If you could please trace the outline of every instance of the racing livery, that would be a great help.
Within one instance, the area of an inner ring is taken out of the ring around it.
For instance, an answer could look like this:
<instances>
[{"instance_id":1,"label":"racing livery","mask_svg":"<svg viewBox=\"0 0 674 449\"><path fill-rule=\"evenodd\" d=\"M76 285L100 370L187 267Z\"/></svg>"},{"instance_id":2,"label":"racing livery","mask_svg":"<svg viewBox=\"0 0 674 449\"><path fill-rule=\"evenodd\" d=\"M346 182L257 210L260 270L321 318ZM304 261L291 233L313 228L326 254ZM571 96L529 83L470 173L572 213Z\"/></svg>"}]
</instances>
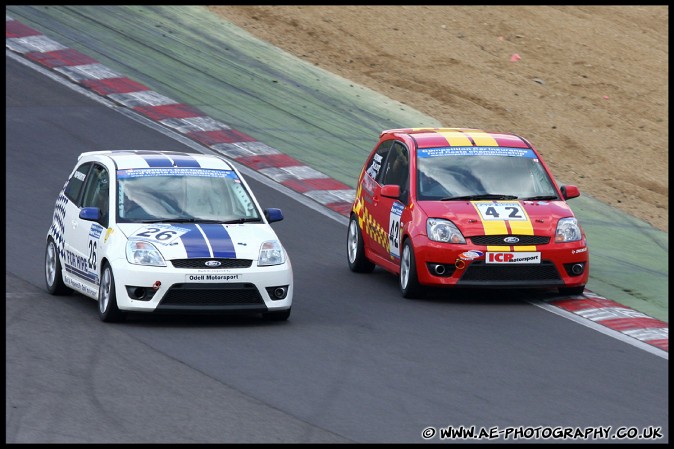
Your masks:
<instances>
[{"instance_id":1,"label":"racing livery","mask_svg":"<svg viewBox=\"0 0 674 449\"><path fill-rule=\"evenodd\" d=\"M201 154L161 151L100 151L83 153L57 199L52 222L47 235L45 259L46 286L51 294L63 294L73 290L99 301L99 318L104 321L121 321L128 312L227 313L261 313L263 317L274 320L286 320L290 315L293 293L293 275L290 259L269 223L283 219L282 211L272 208L262 210L240 173L221 157Z\"/></svg>"},{"instance_id":2,"label":"racing livery","mask_svg":"<svg viewBox=\"0 0 674 449\"><path fill-rule=\"evenodd\" d=\"M580 196L578 188L572 185L558 186L539 153L525 138L509 133L493 133L475 129L453 128L410 128L384 130L360 173L347 234L347 256L350 269L355 272L371 272L376 265L397 275L402 296L409 298L418 296L425 286L500 288L557 288L562 294L582 295L589 276L589 252L584 232L565 200Z\"/></svg>"}]
</instances>

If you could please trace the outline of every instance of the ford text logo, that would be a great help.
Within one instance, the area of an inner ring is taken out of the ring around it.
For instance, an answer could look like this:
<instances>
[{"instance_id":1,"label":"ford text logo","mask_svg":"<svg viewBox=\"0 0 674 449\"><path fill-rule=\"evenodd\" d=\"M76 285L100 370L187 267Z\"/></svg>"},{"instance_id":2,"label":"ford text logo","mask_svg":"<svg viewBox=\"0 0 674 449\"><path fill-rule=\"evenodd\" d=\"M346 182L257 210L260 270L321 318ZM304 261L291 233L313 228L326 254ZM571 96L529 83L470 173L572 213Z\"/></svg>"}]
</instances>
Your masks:
<instances>
[{"instance_id":1,"label":"ford text logo","mask_svg":"<svg viewBox=\"0 0 674 449\"><path fill-rule=\"evenodd\" d=\"M210 260L205 262L205 265L209 267L216 267L221 266L221 262L219 261L214 260Z\"/></svg>"},{"instance_id":2,"label":"ford text logo","mask_svg":"<svg viewBox=\"0 0 674 449\"><path fill-rule=\"evenodd\" d=\"M504 240L505 243L517 243L519 242L519 238L515 237L505 237Z\"/></svg>"}]
</instances>

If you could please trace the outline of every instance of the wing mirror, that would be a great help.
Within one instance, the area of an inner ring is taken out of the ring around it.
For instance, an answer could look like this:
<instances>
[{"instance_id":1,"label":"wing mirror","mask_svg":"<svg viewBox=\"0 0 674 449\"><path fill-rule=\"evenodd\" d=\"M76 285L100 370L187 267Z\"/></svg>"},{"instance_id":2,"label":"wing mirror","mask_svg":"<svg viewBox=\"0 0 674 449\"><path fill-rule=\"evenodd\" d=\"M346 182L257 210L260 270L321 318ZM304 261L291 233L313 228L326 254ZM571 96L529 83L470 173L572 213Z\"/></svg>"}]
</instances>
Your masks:
<instances>
[{"instance_id":1,"label":"wing mirror","mask_svg":"<svg viewBox=\"0 0 674 449\"><path fill-rule=\"evenodd\" d=\"M561 185L560 189L565 200L566 199L570 199L575 198L580 196L580 192L577 186L573 185Z\"/></svg>"},{"instance_id":2,"label":"wing mirror","mask_svg":"<svg viewBox=\"0 0 674 449\"><path fill-rule=\"evenodd\" d=\"M389 184L390 185L386 185L382 186L381 191L381 195L385 197L397 199L400 197L400 187L399 185Z\"/></svg>"},{"instance_id":3,"label":"wing mirror","mask_svg":"<svg viewBox=\"0 0 674 449\"><path fill-rule=\"evenodd\" d=\"M268 208L263 211L265 216L265 217L269 223L276 222L280 221L284 219L283 213L282 213L281 209L275 208Z\"/></svg>"},{"instance_id":4,"label":"wing mirror","mask_svg":"<svg viewBox=\"0 0 674 449\"><path fill-rule=\"evenodd\" d=\"M85 207L80 209L79 218L84 220L96 222L100 220L100 209L97 207Z\"/></svg>"}]
</instances>

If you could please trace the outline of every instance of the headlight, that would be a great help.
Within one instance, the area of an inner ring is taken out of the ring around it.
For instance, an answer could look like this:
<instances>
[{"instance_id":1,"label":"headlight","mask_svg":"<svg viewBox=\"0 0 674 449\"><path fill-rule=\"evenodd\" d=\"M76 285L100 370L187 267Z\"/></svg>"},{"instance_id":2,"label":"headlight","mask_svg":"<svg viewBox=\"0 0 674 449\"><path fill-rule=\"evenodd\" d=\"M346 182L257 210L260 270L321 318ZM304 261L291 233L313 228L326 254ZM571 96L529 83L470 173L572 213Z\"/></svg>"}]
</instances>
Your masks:
<instances>
[{"instance_id":1,"label":"headlight","mask_svg":"<svg viewBox=\"0 0 674 449\"><path fill-rule=\"evenodd\" d=\"M559 220L556 231L555 238L555 243L561 243L577 241L581 240L582 234L580 229L575 218L570 217L568 218L563 218Z\"/></svg>"},{"instance_id":2,"label":"headlight","mask_svg":"<svg viewBox=\"0 0 674 449\"><path fill-rule=\"evenodd\" d=\"M283 264L285 261L285 253L281 245L278 241L265 241L261 246L258 261L258 266L266 266Z\"/></svg>"},{"instance_id":3,"label":"headlight","mask_svg":"<svg viewBox=\"0 0 674 449\"><path fill-rule=\"evenodd\" d=\"M434 241L465 244L466 242L463 236L456 225L449 220L434 218L427 218L427 234L429 239Z\"/></svg>"},{"instance_id":4,"label":"headlight","mask_svg":"<svg viewBox=\"0 0 674 449\"><path fill-rule=\"evenodd\" d=\"M128 262L132 264L152 266L166 266L166 262L161 254L154 245L148 242L140 240L128 240L126 247L126 257Z\"/></svg>"}]
</instances>

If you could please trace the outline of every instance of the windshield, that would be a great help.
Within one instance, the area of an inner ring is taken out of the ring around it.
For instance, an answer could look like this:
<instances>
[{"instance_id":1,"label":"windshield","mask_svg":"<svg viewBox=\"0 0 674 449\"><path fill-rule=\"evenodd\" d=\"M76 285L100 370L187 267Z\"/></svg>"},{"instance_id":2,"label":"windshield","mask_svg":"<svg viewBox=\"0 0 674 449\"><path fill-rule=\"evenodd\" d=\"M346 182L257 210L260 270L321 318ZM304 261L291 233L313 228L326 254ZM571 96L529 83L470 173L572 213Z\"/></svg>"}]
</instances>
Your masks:
<instances>
[{"instance_id":1,"label":"windshield","mask_svg":"<svg viewBox=\"0 0 674 449\"><path fill-rule=\"evenodd\" d=\"M513 199L559 199L551 180L534 152L526 149L497 147L442 147L442 148L417 149L417 200Z\"/></svg>"},{"instance_id":2,"label":"windshield","mask_svg":"<svg viewBox=\"0 0 674 449\"><path fill-rule=\"evenodd\" d=\"M233 222L262 221L253 200L234 171L191 168L148 168L148 169L117 170L118 189L117 196L118 222L193 221Z\"/></svg>"}]
</instances>

